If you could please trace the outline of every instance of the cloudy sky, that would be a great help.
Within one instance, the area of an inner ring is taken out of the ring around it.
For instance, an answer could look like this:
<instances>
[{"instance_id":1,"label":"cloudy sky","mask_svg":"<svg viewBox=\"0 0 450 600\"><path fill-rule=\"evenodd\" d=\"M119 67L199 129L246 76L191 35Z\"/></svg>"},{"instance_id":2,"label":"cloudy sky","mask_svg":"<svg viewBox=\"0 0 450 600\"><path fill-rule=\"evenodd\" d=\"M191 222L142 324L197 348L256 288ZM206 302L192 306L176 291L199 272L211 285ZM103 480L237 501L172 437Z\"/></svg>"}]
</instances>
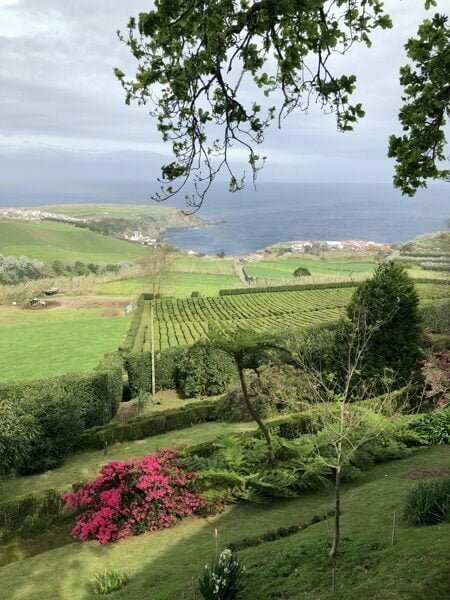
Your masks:
<instances>
[{"instance_id":1,"label":"cloudy sky","mask_svg":"<svg viewBox=\"0 0 450 600\"><path fill-rule=\"evenodd\" d=\"M29 196L63 188L68 192L84 189L97 189L140 182L155 190L160 165L167 161L168 149L160 140L153 121L141 108L125 106L122 90L112 74L117 65L130 74L135 63L116 37L116 30L125 26L129 16L151 8L153 2L146 0L0 0L0 184L4 194ZM369 50L357 47L341 61L342 71L357 74L359 83L356 95L366 110L366 117L352 134L337 133L334 116L324 116L317 113L291 115L281 131L274 128L266 137L263 153L269 157L261 179L265 181L333 181L390 182L394 166L386 156L387 136L398 128L396 118L400 102L398 71L404 59L403 45L408 37L414 34L425 13L422 0L387 0L385 4L395 23L394 29L373 35L374 46ZM446 2L442 0L439 7L442 11Z\"/></svg>"}]
</instances>

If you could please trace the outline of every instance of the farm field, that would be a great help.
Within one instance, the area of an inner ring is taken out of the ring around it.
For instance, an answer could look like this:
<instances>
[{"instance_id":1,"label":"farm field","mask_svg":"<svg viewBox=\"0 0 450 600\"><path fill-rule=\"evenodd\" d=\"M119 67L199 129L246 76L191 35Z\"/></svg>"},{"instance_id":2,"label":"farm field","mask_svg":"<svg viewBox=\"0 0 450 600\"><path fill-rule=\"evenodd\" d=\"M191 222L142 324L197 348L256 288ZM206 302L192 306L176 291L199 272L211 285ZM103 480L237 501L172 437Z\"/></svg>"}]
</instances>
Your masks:
<instances>
[{"instance_id":1,"label":"farm field","mask_svg":"<svg viewBox=\"0 0 450 600\"><path fill-rule=\"evenodd\" d=\"M215 298L163 299L155 301L155 342L158 349L176 346L190 345L200 338L206 337L209 323L227 324L240 330L258 332L287 328L306 326L339 318L352 295L354 288L337 288L333 289L283 292L274 292L228 295ZM150 301L146 301L140 326L136 336L134 350L150 350Z\"/></svg>"},{"instance_id":2,"label":"farm field","mask_svg":"<svg viewBox=\"0 0 450 600\"><path fill-rule=\"evenodd\" d=\"M124 316L123 307L111 309L93 308L84 309L63 307L35 310L28 310L17 307L1 307L0 312L0 325L2 333L0 337L0 354L2 358L0 366L0 381L8 381L51 377L69 372L88 371L95 368L105 353L116 350L129 324L129 318Z\"/></svg>"},{"instance_id":3,"label":"farm field","mask_svg":"<svg viewBox=\"0 0 450 600\"><path fill-rule=\"evenodd\" d=\"M216 298L171 298L155 300L154 305L155 349L164 349L169 347L190 345L199 339L207 337L207 331L210 323L228 324L238 330L251 331L257 333L290 328L299 328L337 319L343 314L355 288L330 288L325 289L292 291L278 291L220 296ZM146 301L140 325L135 340L134 351L150 351L150 301ZM418 293L423 303L448 297L448 286L437 284L417 284Z\"/></svg>"},{"instance_id":4,"label":"farm field","mask_svg":"<svg viewBox=\"0 0 450 600\"><path fill-rule=\"evenodd\" d=\"M272 278L291 279L299 281L303 278L294 277L293 273L298 268L307 268L312 276L327 276L334 277L345 276L349 277L353 274L365 273L369 274L376 268L377 263L369 261L329 259L315 259L288 257L290 258L275 260L266 260L255 263L246 263L245 268L248 275L252 277L265 278ZM308 277L303 280L307 281Z\"/></svg>"},{"instance_id":5,"label":"farm field","mask_svg":"<svg viewBox=\"0 0 450 600\"><path fill-rule=\"evenodd\" d=\"M216 296L221 289L242 287L242 283L237 276L227 275L220 275L208 273L184 272L170 271L162 282L161 289L161 293L167 296L182 297L190 296L193 290L205 295L212 296ZM97 288L97 293L110 296L132 296L150 289L149 277L138 278L126 279L110 282L100 284Z\"/></svg>"},{"instance_id":6,"label":"farm field","mask_svg":"<svg viewBox=\"0 0 450 600\"><path fill-rule=\"evenodd\" d=\"M99 234L86 229L77 228L71 225L51 222L34 222L0 221L0 253L6 256L23 256L48 262L56 260L71 262L79 260L101 264L118 263L139 258L146 251L143 247L133 243Z\"/></svg>"},{"instance_id":7,"label":"farm field","mask_svg":"<svg viewBox=\"0 0 450 600\"><path fill-rule=\"evenodd\" d=\"M140 600L169 600L191 598L192 584L214 552L214 532L217 528L220 547L250 536L258 536L277 526L284 527L310 520L314 515L328 509L332 502L332 488L326 488L320 492L306 493L297 498L272 502L267 505L233 505L214 517L188 519L167 530L144 534L105 546L93 542L75 543L63 532L47 550L48 537L30 541L30 546L39 546L36 556L0 567L2 594L10 600L43 600L49 598L73 600L91 597L90 586L95 573L110 569L130 572L130 583L114 594L114 598ZM450 524L444 524L420 528L407 528L401 520L398 525L396 545L390 545L392 510L400 512L405 492L413 483L411 474L421 469L446 467L450 458L450 447L442 446L417 450L405 459L375 466L356 481L345 484L342 491L343 514L342 518L343 536L337 579L338 598L348 600L372 598L390 600L396 598L444 600L447 596L449 577L447 566L450 559L448 540ZM245 585L241 596L242 600L265 600L278 597L297 599L327 600L337 596L330 591L330 574L325 555L331 541L326 522L320 522L299 533L274 542L268 542L239 552L239 558L246 567Z\"/></svg>"},{"instance_id":8,"label":"farm field","mask_svg":"<svg viewBox=\"0 0 450 600\"><path fill-rule=\"evenodd\" d=\"M83 218L100 218L104 217L113 218L128 218L143 215L157 216L167 214L171 211L177 211L169 207L146 203L146 204L127 205L119 204L86 204L58 204L42 205L32 209L62 213L68 216Z\"/></svg>"}]
</instances>

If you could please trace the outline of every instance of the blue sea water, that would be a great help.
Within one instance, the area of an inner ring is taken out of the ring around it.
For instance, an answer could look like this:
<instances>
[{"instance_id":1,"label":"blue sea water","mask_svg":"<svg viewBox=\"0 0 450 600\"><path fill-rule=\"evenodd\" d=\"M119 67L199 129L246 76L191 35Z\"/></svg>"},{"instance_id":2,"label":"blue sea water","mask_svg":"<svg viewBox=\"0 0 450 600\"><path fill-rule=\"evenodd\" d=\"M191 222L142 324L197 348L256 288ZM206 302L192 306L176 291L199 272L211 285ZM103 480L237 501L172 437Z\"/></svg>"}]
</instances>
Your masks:
<instances>
[{"instance_id":1,"label":"blue sea water","mask_svg":"<svg viewBox=\"0 0 450 600\"><path fill-rule=\"evenodd\" d=\"M299 184L259 184L256 192L249 188L238 195L223 194L209 198L200 214L206 218L225 220L217 226L193 230L179 230L171 233L167 238L177 246L204 252L216 252L222 249L228 254L245 254L279 241L298 240L330 240L359 239L380 242L406 241L420 234L445 229L445 221L450 215L450 185L444 184L419 192L415 198L405 198L389 185L375 184Z\"/></svg>"},{"instance_id":2,"label":"blue sea water","mask_svg":"<svg viewBox=\"0 0 450 600\"><path fill-rule=\"evenodd\" d=\"M446 228L444 220L450 217L450 184L436 184L426 190L422 190L413 198L404 197L389 184L323 183L259 183L256 192L249 184L243 191L232 195L219 185L213 190L198 214L206 219L221 220L220 224L205 228L178 230L167 233L167 240L181 248L191 248L203 252L216 252L223 249L228 254L245 254L280 241L308 239L327 240L358 239L380 242L406 241L420 234ZM122 184L69 192L54 191L50 193L36 190L16 197L0 194L0 204L6 206L28 206L45 203L79 203L83 202L114 203L146 203L153 190L148 186L134 184L126 185ZM182 206L182 202L177 203L172 201L170 205Z\"/></svg>"}]
</instances>

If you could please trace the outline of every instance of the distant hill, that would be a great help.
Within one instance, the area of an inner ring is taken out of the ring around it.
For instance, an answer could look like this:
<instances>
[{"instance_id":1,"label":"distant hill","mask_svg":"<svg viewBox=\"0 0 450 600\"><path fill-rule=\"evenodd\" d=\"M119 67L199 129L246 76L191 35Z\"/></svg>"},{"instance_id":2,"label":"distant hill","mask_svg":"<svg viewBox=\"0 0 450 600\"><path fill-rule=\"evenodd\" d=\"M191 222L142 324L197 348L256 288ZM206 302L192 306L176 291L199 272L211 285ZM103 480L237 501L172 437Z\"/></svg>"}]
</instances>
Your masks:
<instances>
[{"instance_id":1,"label":"distant hill","mask_svg":"<svg viewBox=\"0 0 450 600\"><path fill-rule=\"evenodd\" d=\"M439 254L446 255L450 254L450 231L442 231L434 233L426 234L419 236L404 244L400 248L401 252L410 253L420 253L425 256L428 254Z\"/></svg>"},{"instance_id":2,"label":"distant hill","mask_svg":"<svg viewBox=\"0 0 450 600\"><path fill-rule=\"evenodd\" d=\"M48 262L58 259L67 262L73 262L77 260L101 264L116 263L135 259L141 256L145 251L144 247L127 241L95 233L87 229L82 229L66 224L46 221L28 222L5 220L0 222L0 253L7 256L26 256Z\"/></svg>"}]
</instances>

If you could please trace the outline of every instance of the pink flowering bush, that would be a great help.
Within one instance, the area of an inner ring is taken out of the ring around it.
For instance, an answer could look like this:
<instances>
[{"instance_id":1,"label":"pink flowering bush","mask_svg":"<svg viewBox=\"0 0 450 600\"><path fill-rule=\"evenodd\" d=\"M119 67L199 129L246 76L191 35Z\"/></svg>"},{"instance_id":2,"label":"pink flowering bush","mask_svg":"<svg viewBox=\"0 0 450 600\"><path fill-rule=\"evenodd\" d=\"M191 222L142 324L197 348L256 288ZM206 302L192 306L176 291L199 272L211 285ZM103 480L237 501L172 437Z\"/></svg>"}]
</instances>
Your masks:
<instances>
[{"instance_id":1,"label":"pink flowering bush","mask_svg":"<svg viewBox=\"0 0 450 600\"><path fill-rule=\"evenodd\" d=\"M98 478L81 486L76 492L66 493L62 497L68 508L79 508L83 509L71 534L81 541L95 539L104 544L119 539L172 526L177 520L200 511L204 506L204 502L200 495L192 489L192 484L196 477L195 473L185 471L180 464L176 452L168 451L159 451L141 459L122 462L114 460L103 467Z\"/></svg>"}]
</instances>

